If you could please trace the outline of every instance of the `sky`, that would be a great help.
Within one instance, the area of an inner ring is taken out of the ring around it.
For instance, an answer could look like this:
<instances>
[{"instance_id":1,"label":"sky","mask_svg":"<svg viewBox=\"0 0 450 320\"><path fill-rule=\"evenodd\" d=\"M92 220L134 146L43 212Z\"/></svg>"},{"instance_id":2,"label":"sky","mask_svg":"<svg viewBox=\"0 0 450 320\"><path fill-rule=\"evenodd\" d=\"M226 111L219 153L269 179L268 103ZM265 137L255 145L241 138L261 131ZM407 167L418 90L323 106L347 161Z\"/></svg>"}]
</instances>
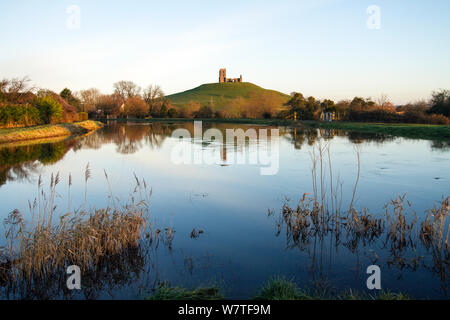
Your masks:
<instances>
[{"instance_id":1,"label":"sky","mask_svg":"<svg viewBox=\"0 0 450 320\"><path fill-rule=\"evenodd\" d=\"M53 90L58 92L67 87L74 91L95 87L106 93L113 92L113 83L122 80L130 80L143 87L153 84L159 84L167 94L188 90L204 83L218 82L219 68L227 68L228 77L238 77L242 74L245 81L289 94L294 91L321 99L348 99L358 96L375 99L386 94L396 105L429 98L434 90L450 88L450 0L311 0L279 1L247 0L208 1L80 0L1 0L0 5L0 79L28 76L36 86Z\"/></svg>"}]
</instances>

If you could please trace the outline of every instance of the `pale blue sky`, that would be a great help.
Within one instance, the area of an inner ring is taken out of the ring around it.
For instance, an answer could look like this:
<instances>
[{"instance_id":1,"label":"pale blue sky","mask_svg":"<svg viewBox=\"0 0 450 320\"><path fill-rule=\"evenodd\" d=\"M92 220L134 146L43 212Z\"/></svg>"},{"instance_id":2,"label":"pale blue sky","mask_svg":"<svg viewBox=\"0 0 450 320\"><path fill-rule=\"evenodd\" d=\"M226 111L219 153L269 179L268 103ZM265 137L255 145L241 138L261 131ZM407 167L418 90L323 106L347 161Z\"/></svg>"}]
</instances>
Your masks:
<instances>
[{"instance_id":1,"label":"pale blue sky","mask_svg":"<svg viewBox=\"0 0 450 320\"><path fill-rule=\"evenodd\" d=\"M29 76L35 85L59 91L65 87L77 90L96 87L106 93L112 91L112 84L119 80L131 80L143 87L149 84L160 84L167 94L189 89L201 84L218 81L218 69L226 66L229 76L236 77L243 73L244 80L287 93L297 91L320 98L342 99L357 96L376 98L385 93L397 104L429 97L433 90L450 87L450 0L366 0L226 1L179 1L31 0L1 0L0 5L0 36L2 43L0 54L0 78L7 77ZM71 4L81 7L81 28L73 31L65 26L68 16L66 10ZM367 9L372 4L381 8L381 30L372 30L367 27Z\"/></svg>"}]
</instances>

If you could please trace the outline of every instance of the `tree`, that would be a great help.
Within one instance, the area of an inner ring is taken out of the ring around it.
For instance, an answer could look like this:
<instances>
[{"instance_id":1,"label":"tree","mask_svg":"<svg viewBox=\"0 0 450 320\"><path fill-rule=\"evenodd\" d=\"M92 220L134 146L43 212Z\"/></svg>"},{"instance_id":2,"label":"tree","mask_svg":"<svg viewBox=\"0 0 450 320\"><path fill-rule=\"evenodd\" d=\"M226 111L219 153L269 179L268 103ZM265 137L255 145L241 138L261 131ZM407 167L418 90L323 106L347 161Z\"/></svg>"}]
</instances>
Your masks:
<instances>
[{"instance_id":1,"label":"tree","mask_svg":"<svg viewBox=\"0 0 450 320\"><path fill-rule=\"evenodd\" d=\"M336 106L334 101L327 99L325 99L325 100L321 102L320 106L323 112L335 112L337 111Z\"/></svg>"},{"instance_id":2,"label":"tree","mask_svg":"<svg viewBox=\"0 0 450 320\"><path fill-rule=\"evenodd\" d=\"M167 106L163 104L160 109L159 112L159 117L162 118L166 118L168 115L168 110Z\"/></svg>"},{"instance_id":3,"label":"tree","mask_svg":"<svg viewBox=\"0 0 450 320\"><path fill-rule=\"evenodd\" d=\"M134 83L130 81L119 81L113 85L115 90L115 94L117 94L121 99L123 104L124 103L125 103L127 99L136 97L140 96L141 88Z\"/></svg>"},{"instance_id":4,"label":"tree","mask_svg":"<svg viewBox=\"0 0 450 320\"><path fill-rule=\"evenodd\" d=\"M147 115L149 111L149 108L145 101L141 98L137 97L132 97L127 100L125 104L125 113L129 116L139 117L143 117Z\"/></svg>"},{"instance_id":5,"label":"tree","mask_svg":"<svg viewBox=\"0 0 450 320\"><path fill-rule=\"evenodd\" d=\"M292 117L296 114L301 117L305 110L306 101L304 97L301 93L293 92L295 93L291 93L291 97L293 97L284 105L289 107L289 110L288 117Z\"/></svg>"},{"instance_id":6,"label":"tree","mask_svg":"<svg viewBox=\"0 0 450 320\"><path fill-rule=\"evenodd\" d=\"M0 81L0 101L4 100L5 101L13 103L21 103L24 101L21 101L23 97L31 94L34 88L29 85L31 81L27 76L22 78L4 79Z\"/></svg>"},{"instance_id":7,"label":"tree","mask_svg":"<svg viewBox=\"0 0 450 320\"><path fill-rule=\"evenodd\" d=\"M314 119L315 113L319 110L320 104L315 98L311 96L306 99L304 97L301 93L293 93L291 98L285 105L289 107L289 111L288 116L290 118L294 117L296 113L298 119L303 119L307 120Z\"/></svg>"},{"instance_id":8,"label":"tree","mask_svg":"<svg viewBox=\"0 0 450 320\"><path fill-rule=\"evenodd\" d=\"M37 98L36 98L33 104L38 109L40 116L42 122L46 124L56 123L60 121L62 117L63 113L63 109L62 105L49 95Z\"/></svg>"},{"instance_id":9,"label":"tree","mask_svg":"<svg viewBox=\"0 0 450 320\"><path fill-rule=\"evenodd\" d=\"M383 107L391 107L389 106L393 104L389 101L389 100L388 96L385 94L381 94L377 101L378 106Z\"/></svg>"},{"instance_id":10,"label":"tree","mask_svg":"<svg viewBox=\"0 0 450 320\"><path fill-rule=\"evenodd\" d=\"M446 116L446 117L450 117L450 90L439 90L441 91L437 91L433 92L431 102L431 107L428 112L434 114L440 114Z\"/></svg>"},{"instance_id":11,"label":"tree","mask_svg":"<svg viewBox=\"0 0 450 320\"><path fill-rule=\"evenodd\" d=\"M354 110L359 110L363 109L368 106L367 105L366 100L360 97L356 97L351 101L350 106L350 108Z\"/></svg>"},{"instance_id":12,"label":"tree","mask_svg":"<svg viewBox=\"0 0 450 320\"><path fill-rule=\"evenodd\" d=\"M164 98L164 93L161 88L160 86L154 85L149 85L144 91L143 97L150 109L150 113L153 114L156 107L157 103L162 101Z\"/></svg>"},{"instance_id":13,"label":"tree","mask_svg":"<svg viewBox=\"0 0 450 320\"><path fill-rule=\"evenodd\" d=\"M90 88L92 89L83 90L78 93L81 99L81 103L82 109L81 111L89 113L97 111L95 110L96 106L99 101L101 94L99 90L95 88Z\"/></svg>"},{"instance_id":14,"label":"tree","mask_svg":"<svg viewBox=\"0 0 450 320\"><path fill-rule=\"evenodd\" d=\"M172 109L171 107L168 111L168 114L169 118L176 118L178 116L178 112L177 109L172 107Z\"/></svg>"},{"instance_id":15,"label":"tree","mask_svg":"<svg viewBox=\"0 0 450 320\"><path fill-rule=\"evenodd\" d=\"M81 108L81 101L73 95L71 90L67 88L66 88L61 91L60 95L66 102L74 107L76 107L80 112Z\"/></svg>"},{"instance_id":16,"label":"tree","mask_svg":"<svg viewBox=\"0 0 450 320\"><path fill-rule=\"evenodd\" d=\"M308 98L305 106L305 110L303 116L304 119L309 119L309 120L317 118L317 113L320 109L320 102L313 97L311 96L309 97Z\"/></svg>"},{"instance_id":17,"label":"tree","mask_svg":"<svg viewBox=\"0 0 450 320\"><path fill-rule=\"evenodd\" d=\"M196 112L195 113L194 117L197 118L212 118L214 113L210 106L203 106Z\"/></svg>"},{"instance_id":18,"label":"tree","mask_svg":"<svg viewBox=\"0 0 450 320\"><path fill-rule=\"evenodd\" d=\"M120 107L122 103L121 98L114 94L110 95L101 95L97 103L96 108L100 110L107 116L117 116L120 112Z\"/></svg>"},{"instance_id":19,"label":"tree","mask_svg":"<svg viewBox=\"0 0 450 320\"><path fill-rule=\"evenodd\" d=\"M341 100L337 102L335 106L338 120L339 119L344 119L346 116L350 107L351 100Z\"/></svg>"}]
</instances>

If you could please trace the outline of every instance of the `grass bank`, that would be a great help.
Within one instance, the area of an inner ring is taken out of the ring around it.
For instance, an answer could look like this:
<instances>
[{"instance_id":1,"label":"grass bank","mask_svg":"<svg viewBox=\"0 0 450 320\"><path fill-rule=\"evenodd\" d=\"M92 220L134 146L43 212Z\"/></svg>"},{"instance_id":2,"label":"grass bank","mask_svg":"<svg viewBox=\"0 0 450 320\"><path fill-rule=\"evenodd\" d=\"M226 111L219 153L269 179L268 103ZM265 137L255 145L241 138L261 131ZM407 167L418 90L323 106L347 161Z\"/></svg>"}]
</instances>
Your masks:
<instances>
[{"instance_id":1,"label":"grass bank","mask_svg":"<svg viewBox=\"0 0 450 320\"><path fill-rule=\"evenodd\" d=\"M410 296L400 293L396 293L386 290L380 290L373 293L359 292L354 290L342 291L326 291L315 289L302 289L298 288L293 281L280 277L272 277L259 289L252 299L261 301L290 300L411 300ZM166 284L162 284L155 290L153 294L145 298L147 300L214 300L226 300L226 297L222 294L217 286L209 287L202 287L191 290L180 287L170 287Z\"/></svg>"},{"instance_id":2,"label":"grass bank","mask_svg":"<svg viewBox=\"0 0 450 320\"><path fill-rule=\"evenodd\" d=\"M50 125L46 125L23 128L0 129L0 144L24 141L31 140L51 138L85 134L98 129L104 125L100 122L88 120L86 121L73 123Z\"/></svg>"},{"instance_id":3,"label":"grass bank","mask_svg":"<svg viewBox=\"0 0 450 320\"><path fill-rule=\"evenodd\" d=\"M304 125L315 128L322 128L337 129L353 131L375 133L418 139L441 140L450 140L450 125L438 125L416 124L409 124L401 123L397 124L379 123L344 122L329 122L307 121L301 121Z\"/></svg>"}]
</instances>

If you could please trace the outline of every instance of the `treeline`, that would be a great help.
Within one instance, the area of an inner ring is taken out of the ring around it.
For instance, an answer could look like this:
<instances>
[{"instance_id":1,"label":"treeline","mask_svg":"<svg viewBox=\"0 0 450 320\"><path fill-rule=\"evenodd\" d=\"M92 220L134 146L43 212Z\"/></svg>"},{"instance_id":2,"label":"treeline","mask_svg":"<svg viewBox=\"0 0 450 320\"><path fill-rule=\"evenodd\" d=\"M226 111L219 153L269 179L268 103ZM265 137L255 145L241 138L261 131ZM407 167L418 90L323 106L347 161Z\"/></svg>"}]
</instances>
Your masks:
<instances>
[{"instance_id":1,"label":"treeline","mask_svg":"<svg viewBox=\"0 0 450 320\"><path fill-rule=\"evenodd\" d=\"M295 93L291 94L291 98L286 104L287 109L280 112L278 117L289 119L295 118L303 120L320 120L322 113L330 112L335 114L335 120L366 122L409 123L438 124L450 124L450 90L440 90L433 93L430 102L421 101L395 107L384 95L376 102L371 99L365 99L360 97L356 97L352 100L343 100L336 103L332 100L326 99L322 101L317 100L313 97L306 98L300 93Z\"/></svg>"},{"instance_id":2,"label":"treeline","mask_svg":"<svg viewBox=\"0 0 450 320\"><path fill-rule=\"evenodd\" d=\"M111 94L102 94L98 89L92 88L87 90L83 90L74 94L68 89L63 90L60 95L72 105L77 107L78 111L87 113L91 117L114 118L124 118L128 117L137 118L249 118L270 118L275 116L281 107L276 94L267 93L257 94L252 94L247 99L241 98L237 98L231 101L229 106L222 110L216 110L213 98L208 104L202 104L198 102L192 101L186 106L180 107L173 106L169 98L166 97L162 89L156 85L149 85L147 88L143 89L131 81L119 81L113 85L115 91Z\"/></svg>"},{"instance_id":3,"label":"treeline","mask_svg":"<svg viewBox=\"0 0 450 320\"><path fill-rule=\"evenodd\" d=\"M65 98L70 99L72 105L76 106L79 111L86 113L91 117L133 117L137 118L156 117L178 117L178 110L172 106L170 100L165 97L164 93L160 87L156 85L150 85L143 90L137 85L130 81L119 81L113 85L115 91L111 94L102 94L98 89L94 88L83 90L75 94L66 89L67 91L60 94Z\"/></svg>"},{"instance_id":4,"label":"treeline","mask_svg":"<svg viewBox=\"0 0 450 320\"><path fill-rule=\"evenodd\" d=\"M71 122L79 120L80 117L75 108L66 102L60 95L48 90L36 90L30 86L30 80L28 78L4 79L0 81L0 128L24 127L42 124L53 124L63 122Z\"/></svg>"},{"instance_id":5,"label":"treeline","mask_svg":"<svg viewBox=\"0 0 450 320\"><path fill-rule=\"evenodd\" d=\"M29 78L5 80L0 81L0 127L14 127L63 122L70 122L92 118L229 118L266 118L313 120L320 120L323 113L334 113L336 120L366 122L445 124L450 124L450 90L441 90L433 93L430 102L418 102L396 107L383 95L377 101L356 97L352 100L342 100L338 102L329 99L319 100L311 96L306 98L300 93L292 93L289 100L282 106L277 95L270 92L252 94L248 97L238 97L230 101L227 106L216 109L214 99L205 104L193 101L182 107L173 106L160 87L156 85L150 85L144 89L130 81L120 81L113 84L113 94L102 94L98 89L92 88L74 93L66 87L59 95L49 90L37 90L29 85Z\"/></svg>"}]
</instances>

